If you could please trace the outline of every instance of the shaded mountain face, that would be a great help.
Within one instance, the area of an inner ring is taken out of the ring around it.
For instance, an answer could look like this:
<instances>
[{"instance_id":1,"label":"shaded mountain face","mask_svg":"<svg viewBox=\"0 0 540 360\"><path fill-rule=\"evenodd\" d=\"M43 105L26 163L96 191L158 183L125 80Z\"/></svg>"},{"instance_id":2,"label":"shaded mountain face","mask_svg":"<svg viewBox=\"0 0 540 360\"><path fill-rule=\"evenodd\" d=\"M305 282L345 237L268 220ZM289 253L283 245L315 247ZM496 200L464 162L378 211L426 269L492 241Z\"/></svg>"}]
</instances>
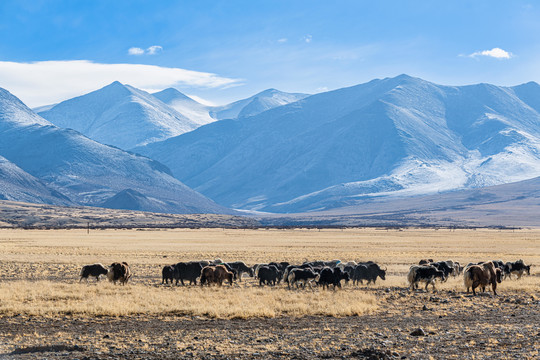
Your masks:
<instances>
[{"instance_id":1,"label":"shaded mountain face","mask_svg":"<svg viewBox=\"0 0 540 360\"><path fill-rule=\"evenodd\" d=\"M288 93L273 89L268 89L251 97L237 101L227 105L211 108L210 115L217 120L240 118L256 115L270 109L289 104L305 98L310 95L299 93Z\"/></svg>"},{"instance_id":2,"label":"shaded mountain face","mask_svg":"<svg viewBox=\"0 0 540 360\"><path fill-rule=\"evenodd\" d=\"M111 197L101 204L101 207L112 209L138 210L142 210L154 212L166 212L166 207L161 201L149 198L140 192L130 189L125 189Z\"/></svg>"},{"instance_id":3,"label":"shaded mountain face","mask_svg":"<svg viewBox=\"0 0 540 360\"><path fill-rule=\"evenodd\" d=\"M37 113L58 127L73 129L98 142L126 149L179 135L197 128L200 124L193 121L146 92L118 82L114 82L108 86L85 95L61 102L49 109L42 110Z\"/></svg>"},{"instance_id":4,"label":"shaded mountain face","mask_svg":"<svg viewBox=\"0 0 540 360\"><path fill-rule=\"evenodd\" d=\"M189 188L170 175L169 169L157 162L144 157L128 153L117 148L104 145L89 139L74 130L58 128L34 113L19 100L4 89L0 90L0 154L18 167L50 188L63 194L76 204L98 206L108 199L125 189L131 189L160 204L162 212L181 213L221 213L229 211Z\"/></svg>"},{"instance_id":5,"label":"shaded mountain face","mask_svg":"<svg viewBox=\"0 0 540 360\"><path fill-rule=\"evenodd\" d=\"M281 212L311 211L349 205L361 198L381 196L406 196L501 184L540 176L540 115L538 111L538 85L534 83L510 88L483 84L459 87L440 86L417 78L402 75L316 95L245 118L221 121L204 126L192 132L135 149L141 153L166 164L177 178L221 204L237 208Z\"/></svg>"},{"instance_id":6,"label":"shaded mountain face","mask_svg":"<svg viewBox=\"0 0 540 360\"><path fill-rule=\"evenodd\" d=\"M73 205L69 199L58 192L49 188L39 180L21 169L0 155L0 200L5 200L35 203L41 203L57 205Z\"/></svg>"}]
</instances>

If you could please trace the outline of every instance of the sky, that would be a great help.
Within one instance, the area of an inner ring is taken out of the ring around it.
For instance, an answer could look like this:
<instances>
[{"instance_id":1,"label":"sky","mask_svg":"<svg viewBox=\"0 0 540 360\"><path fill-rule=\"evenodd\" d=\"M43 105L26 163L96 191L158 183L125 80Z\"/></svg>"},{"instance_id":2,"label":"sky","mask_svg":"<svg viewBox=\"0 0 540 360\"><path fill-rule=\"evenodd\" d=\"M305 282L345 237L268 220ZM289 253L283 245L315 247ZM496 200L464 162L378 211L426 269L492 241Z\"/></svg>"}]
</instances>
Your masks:
<instances>
[{"instance_id":1,"label":"sky","mask_svg":"<svg viewBox=\"0 0 540 360\"><path fill-rule=\"evenodd\" d=\"M1 0L0 5L0 87L8 90L32 107L54 103L98 89L116 80L151 92L173 87L190 96L210 104L220 105L244 98L271 87L288 92L316 93L358 84L377 78L392 77L404 73L440 84L460 85L484 82L500 85L514 85L530 81L540 82L540 4L531 1L461 0L449 1L425 0L366 1L270 0L246 1L96 0L88 1L53 0Z\"/></svg>"}]
</instances>

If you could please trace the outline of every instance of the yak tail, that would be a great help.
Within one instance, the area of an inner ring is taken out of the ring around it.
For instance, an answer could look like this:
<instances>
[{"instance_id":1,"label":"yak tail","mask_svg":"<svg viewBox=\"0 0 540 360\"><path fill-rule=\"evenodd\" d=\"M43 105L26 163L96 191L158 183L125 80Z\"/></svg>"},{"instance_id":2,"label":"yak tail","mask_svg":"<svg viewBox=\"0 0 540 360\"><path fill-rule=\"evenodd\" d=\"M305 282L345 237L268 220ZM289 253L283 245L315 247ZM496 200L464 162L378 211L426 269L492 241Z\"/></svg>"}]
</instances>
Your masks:
<instances>
[{"instance_id":1,"label":"yak tail","mask_svg":"<svg viewBox=\"0 0 540 360\"><path fill-rule=\"evenodd\" d=\"M109 267L107 274L108 275L106 275L109 281L112 282L114 281L114 273L112 269L112 267Z\"/></svg>"},{"instance_id":2,"label":"yak tail","mask_svg":"<svg viewBox=\"0 0 540 360\"><path fill-rule=\"evenodd\" d=\"M295 274L294 272L290 272L287 278L288 284L289 288L290 287L292 283L293 283L295 278Z\"/></svg>"},{"instance_id":3,"label":"yak tail","mask_svg":"<svg viewBox=\"0 0 540 360\"><path fill-rule=\"evenodd\" d=\"M283 277L282 275L282 280L283 282L287 282L288 284L288 279L289 271L287 268L284 272Z\"/></svg>"},{"instance_id":4,"label":"yak tail","mask_svg":"<svg viewBox=\"0 0 540 360\"><path fill-rule=\"evenodd\" d=\"M466 289L468 289L472 287L473 281L474 281L472 272L467 269L464 274L464 285Z\"/></svg>"},{"instance_id":5,"label":"yak tail","mask_svg":"<svg viewBox=\"0 0 540 360\"><path fill-rule=\"evenodd\" d=\"M416 269L413 267L411 267L409 272L407 278L408 281L410 286L414 283L416 275Z\"/></svg>"}]
</instances>

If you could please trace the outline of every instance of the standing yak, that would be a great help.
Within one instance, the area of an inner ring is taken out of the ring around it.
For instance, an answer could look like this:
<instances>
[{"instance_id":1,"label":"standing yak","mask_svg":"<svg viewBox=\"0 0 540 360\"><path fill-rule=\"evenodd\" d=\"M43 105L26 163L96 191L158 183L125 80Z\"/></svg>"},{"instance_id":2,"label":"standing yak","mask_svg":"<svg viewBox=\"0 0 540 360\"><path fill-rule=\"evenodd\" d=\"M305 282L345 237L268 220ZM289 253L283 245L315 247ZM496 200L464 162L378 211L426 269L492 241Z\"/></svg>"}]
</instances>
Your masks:
<instances>
[{"instance_id":1,"label":"standing yak","mask_svg":"<svg viewBox=\"0 0 540 360\"><path fill-rule=\"evenodd\" d=\"M89 276L96 277L97 282L99 279L100 275L107 275L108 271L106 267L99 263L95 263L97 264L87 265L83 266L80 273L80 283L84 278L88 283L88 278Z\"/></svg>"}]
</instances>

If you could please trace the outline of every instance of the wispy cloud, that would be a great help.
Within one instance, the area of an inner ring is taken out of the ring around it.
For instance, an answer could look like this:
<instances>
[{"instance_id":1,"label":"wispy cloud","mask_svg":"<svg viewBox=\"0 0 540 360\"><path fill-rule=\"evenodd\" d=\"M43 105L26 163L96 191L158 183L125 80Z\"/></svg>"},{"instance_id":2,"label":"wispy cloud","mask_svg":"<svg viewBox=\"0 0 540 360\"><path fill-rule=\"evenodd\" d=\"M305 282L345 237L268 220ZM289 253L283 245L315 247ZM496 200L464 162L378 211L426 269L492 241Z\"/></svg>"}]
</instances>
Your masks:
<instances>
[{"instance_id":1,"label":"wispy cloud","mask_svg":"<svg viewBox=\"0 0 540 360\"><path fill-rule=\"evenodd\" d=\"M132 48L128 49L128 54L131 55L143 55L145 53L144 49L143 49L136 47L130 47Z\"/></svg>"},{"instance_id":2,"label":"wispy cloud","mask_svg":"<svg viewBox=\"0 0 540 360\"><path fill-rule=\"evenodd\" d=\"M144 55L154 55L160 53L163 49L163 47L158 45L149 46L146 50L138 47L132 47L128 49L128 54L137 56Z\"/></svg>"},{"instance_id":3,"label":"wispy cloud","mask_svg":"<svg viewBox=\"0 0 540 360\"><path fill-rule=\"evenodd\" d=\"M285 43L289 40L286 38L281 38L276 41L279 43Z\"/></svg>"},{"instance_id":4,"label":"wispy cloud","mask_svg":"<svg viewBox=\"0 0 540 360\"><path fill-rule=\"evenodd\" d=\"M133 64L105 64L82 60L75 61L46 61L26 63L8 62L0 62L0 86L10 91L28 105L33 107L55 103L76 96L98 89L116 80L149 91L158 91L168 87L174 87L217 88L222 89L236 85L241 84L241 80L228 78L211 73L194 71L177 68L170 68L151 65Z\"/></svg>"},{"instance_id":5,"label":"wispy cloud","mask_svg":"<svg viewBox=\"0 0 540 360\"><path fill-rule=\"evenodd\" d=\"M151 46L146 50L147 54L152 55L154 55L162 51L164 49L160 46L156 45L152 46Z\"/></svg>"},{"instance_id":6,"label":"wispy cloud","mask_svg":"<svg viewBox=\"0 0 540 360\"><path fill-rule=\"evenodd\" d=\"M494 48L490 50L488 50L478 51L466 56L469 57L473 58L477 58L482 56L495 58L498 59L509 59L514 56L511 52L506 51L500 48Z\"/></svg>"},{"instance_id":7,"label":"wispy cloud","mask_svg":"<svg viewBox=\"0 0 540 360\"><path fill-rule=\"evenodd\" d=\"M311 43L312 41L312 35L308 34L309 35L307 35L302 39L307 43Z\"/></svg>"}]
</instances>

